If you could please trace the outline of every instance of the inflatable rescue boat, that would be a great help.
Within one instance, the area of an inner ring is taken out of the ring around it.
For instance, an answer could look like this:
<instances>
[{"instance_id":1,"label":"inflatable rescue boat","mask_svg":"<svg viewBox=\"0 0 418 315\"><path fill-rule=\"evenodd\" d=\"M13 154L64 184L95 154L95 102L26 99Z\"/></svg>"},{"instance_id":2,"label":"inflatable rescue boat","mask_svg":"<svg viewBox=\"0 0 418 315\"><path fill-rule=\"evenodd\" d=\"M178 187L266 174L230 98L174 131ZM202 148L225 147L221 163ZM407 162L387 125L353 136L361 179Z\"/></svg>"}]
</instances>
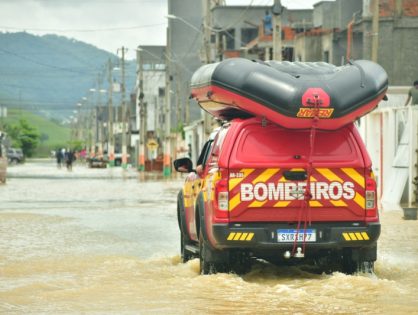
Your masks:
<instances>
[{"instance_id":1,"label":"inflatable rescue boat","mask_svg":"<svg viewBox=\"0 0 418 315\"><path fill-rule=\"evenodd\" d=\"M239 58L231 58L218 63L204 65L195 72L191 81L191 97L195 99L203 109L219 119L226 120L242 117L257 116L264 117L270 121L290 129L310 128L315 117L317 122L317 128L330 130L339 128L355 120L373 110L384 97L388 86L388 79L387 74L383 68L374 62L363 60L355 61L343 66L338 67L324 62L297 62L255 61Z\"/></svg>"}]
</instances>

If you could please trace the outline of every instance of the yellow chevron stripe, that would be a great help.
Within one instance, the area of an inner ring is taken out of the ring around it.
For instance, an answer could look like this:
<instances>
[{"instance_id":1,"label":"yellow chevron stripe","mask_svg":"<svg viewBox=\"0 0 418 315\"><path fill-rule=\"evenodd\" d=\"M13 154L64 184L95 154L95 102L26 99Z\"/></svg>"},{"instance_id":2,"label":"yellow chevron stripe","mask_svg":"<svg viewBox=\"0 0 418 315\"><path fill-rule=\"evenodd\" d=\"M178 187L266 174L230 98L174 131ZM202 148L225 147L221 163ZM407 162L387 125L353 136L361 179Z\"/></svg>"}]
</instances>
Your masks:
<instances>
[{"instance_id":1,"label":"yellow chevron stripe","mask_svg":"<svg viewBox=\"0 0 418 315\"><path fill-rule=\"evenodd\" d=\"M240 183L254 171L254 169L241 169L240 172L243 173L243 177L241 178L233 178L229 179L229 190L231 190L237 186Z\"/></svg>"},{"instance_id":2,"label":"yellow chevron stripe","mask_svg":"<svg viewBox=\"0 0 418 315\"><path fill-rule=\"evenodd\" d=\"M348 233L351 239L351 240L356 241L357 239L355 233L350 233L352 232Z\"/></svg>"},{"instance_id":3,"label":"yellow chevron stripe","mask_svg":"<svg viewBox=\"0 0 418 315\"><path fill-rule=\"evenodd\" d=\"M346 174L358 184L363 188L365 187L365 182L364 177L355 170L356 169L350 168L341 168L342 171Z\"/></svg>"},{"instance_id":4,"label":"yellow chevron stripe","mask_svg":"<svg viewBox=\"0 0 418 315\"><path fill-rule=\"evenodd\" d=\"M231 211L240 204L241 200L240 199L240 193L238 193L238 194L234 196L234 197L229 200L229 211Z\"/></svg>"},{"instance_id":5,"label":"yellow chevron stripe","mask_svg":"<svg viewBox=\"0 0 418 315\"><path fill-rule=\"evenodd\" d=\"M267 201L267 200L265 201L253 201L249 206L249 208L253 208L262 207Z\"/></svg>"},{"instance_id":6,"label":"yellow chevron stripe","mask_svg":"<svg viewBox=\"0 0 418 315\"><path fill-rule=\"evenodd\" d=\"M232 239L235 241L239 240L242 234L243 233L237 232L239 233L236 233L235 237Z\"/></svg>"},{"instance_id":7,"label":"yellow chevron stripe","mask_svg":"<svg viewBox=\"0 0 418 315\"><path fill-rule=\"evenodd\" d=\"M254 233L249 233L247 238L246 241L251 241L253 239L254 235Z\"/></svg>"},{"instance_id":8,"label":"yellow chevron stripe","mask_svg":"<svg viewBox=\"0 0 418 315\"><path fill-rule=\"evenodd\" d=\"M344 201L340 200L332 200L330 201L334 206L339 207L347 207L347 205Z\"/></svg>"},{"instance_id":9,"label":"yellow chevron stripe","mask_svg":"<svg viewBox=\"0 0 418 315\"><path fill-rule=\"evenodd\" d=\"M345 241L351 241L351 239L349 235L347 234L349 233L342 233L343 237L344 237Z\"/></svg>"},{"instance_id":10,"label":"yellow chevron stripe","mask_svg":"<svg viewBox=\"0 0 418 315\"><path fill-rule=\"evenodd\" d=\"M364 239L365 240L369 240L370 239L367 233L365 232L363 232L361 233Z\"/></svg>"},{"instance_id":11,"label":"yellow chevron stripe","mask_svg":"<svg viewBox=\"0 0 418 315\"><path fill-rule=\"evenodd\" d=\"M228 235L227 240L230 241L250 241L253 239L254 235L254 233L250 233L232 232Z\"/></svg>"},{"instance_id":12,"label":"yellow chevron stripe","mask_svg":"<svg viewBox=\"0 0 418 315\"><path fill-rule=\"evenodd\" d=\"M357 239L359 240L363 240L362 234L358 232L355 233Z\"/></svg>"},{"instance_id":13,"label":"yellow chevron stripe","mask_svg":"<svg viewBox=\"0 0 418 315\"><path fill-rule=\"evenodd\" d=\"M252 183L255 184L259 182L267 182L268 180L269 179L278 172L279 172L280 169L278 168L270 168L272 169L267 169L261 173L258 177L253 180Z\"/></svg>"},{"instance_id":14,"label":"yellow chevron stripe","mask_svg":"<svg viewBox=\"0 0 418 315\"><path fill-rule=\"evenodd\" d=\"M242 236L240 237L240 241L245 241L248 235L248 233L242 233Z\"/></svg>"},{"instance_id":15,"label":"yellow chevron stripe","mask_svg":"<svg viewBox=\"0 0 418 315\"><path fill-rule=\"evenodd\" d=\"M323 206L320 202L313 200L309 201L310 208L311 207L323 207Z\"/></svg>"},{"instance_id":16,"label":"yellow chevron stripe","mask_svg":"<svg viewBox=\"0 0 418 315\"><path fill-rule=\"evenodd\" d=\"M365 209L365 201L364 197L363 197L358 193L357 192L355 198L354 196L354 200L361 208Z\"/></svg>"},{"instance_id":17,"label":"yellow chevron stripe","mask_svg":"<svg viewBox=\"0 0 418 315\"><path fill-rule=\"evenodd\" d=\"M345 182L328 168L317 168L316 170L320 173L330 181L336 181L341 183Z\"/></svg>"},{"instance_id":18,"label":"yellow chevron stripe","mask_svg":"<svg viewBox=\"0 0 418 315\"><path fill-rule=\"evenodd\" d=\"M280 201L276 203L273 207L281 208L282 207L287 207L290 203L292 201Z\"/></svg>"}]
</instances>

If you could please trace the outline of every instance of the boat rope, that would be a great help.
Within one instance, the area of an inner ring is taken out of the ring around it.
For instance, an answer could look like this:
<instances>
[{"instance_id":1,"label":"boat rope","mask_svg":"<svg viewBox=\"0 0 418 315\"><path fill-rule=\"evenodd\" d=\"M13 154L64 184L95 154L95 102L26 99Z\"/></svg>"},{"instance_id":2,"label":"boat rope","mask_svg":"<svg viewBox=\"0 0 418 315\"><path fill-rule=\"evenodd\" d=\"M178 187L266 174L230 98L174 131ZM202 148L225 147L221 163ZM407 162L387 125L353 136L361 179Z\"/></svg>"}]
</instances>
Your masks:
<instances>
[{"instance_id":1,"label":"boat rope","mask_svg":"<svg viewBox=\"0 0 418 315\"><path fill-rule=\"evenodd\" d=\"M304 221L303 231L302 253L305 254L306 244L306 236L307 226L311 224L311 209L310 202L312 198L311 187L311 179L313 171L313 160L317 127L319 120L319 106L320 102L318 98L318 95L314 95L314 103L312 123L310 131L309 140L309 151L306 168L307 179L306 184L302 205L299 210L298 221L292 252L292 257L295 255L298 241L299 233L301 225L302 219L302 214L304 214L303 222Z\"/></svg>"}]
</instances>

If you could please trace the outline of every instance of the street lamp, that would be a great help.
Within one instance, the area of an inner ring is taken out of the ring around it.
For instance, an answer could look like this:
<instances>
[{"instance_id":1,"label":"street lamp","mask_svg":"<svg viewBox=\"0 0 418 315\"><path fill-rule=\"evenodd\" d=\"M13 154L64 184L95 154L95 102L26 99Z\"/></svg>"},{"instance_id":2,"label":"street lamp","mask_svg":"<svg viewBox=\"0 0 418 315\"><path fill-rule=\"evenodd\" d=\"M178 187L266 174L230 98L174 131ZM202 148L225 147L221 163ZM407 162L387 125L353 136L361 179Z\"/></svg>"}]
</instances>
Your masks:
<instances>
[{"instance_id":1,"label":"street lamp","mask_svg":"<svg viewBox=\"0 0 418 315\"><path fill-rule=\"evenodd\" d=\"M165 16L168 19L175 20L179 20L181 21L199 33L202 33L202 31L186 20L180 17L170 14L169 14Z\"/></svg>"}]
</instances>

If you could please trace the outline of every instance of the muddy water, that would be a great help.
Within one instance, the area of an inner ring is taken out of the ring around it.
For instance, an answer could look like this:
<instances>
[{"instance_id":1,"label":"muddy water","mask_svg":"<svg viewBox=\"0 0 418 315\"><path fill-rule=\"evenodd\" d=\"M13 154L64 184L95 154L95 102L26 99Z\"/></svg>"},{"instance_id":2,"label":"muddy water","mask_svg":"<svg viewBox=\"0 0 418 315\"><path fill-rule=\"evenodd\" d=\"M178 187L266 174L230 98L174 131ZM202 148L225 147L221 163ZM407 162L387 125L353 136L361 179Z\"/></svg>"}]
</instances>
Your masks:
<instances>
[{"instance_id":1,"label":"muddy water","mask_svg":"<svg viewBox=\"0 0 418 315\"><path fill-rule=\"evenodd\" d=\"M72 173L57 169L49 162L10 167L8 184L0 186L0 314L219 314L223 313L256 314L284 313L297 314L418 314L418 221L404 221L400 212L389 212L382 214L383 230L380 243L375 277L363 274L349 276L339 273L328 275L315 275L298 268L278 267L260 263L244 276L225 274L199 276L197 259L182 265L178 254L179 244L175 211L177 191L181 185L181 180L167 181L154 178L140 179L134 170L90 170L77 165Z\"/></svg>"}]
</instances>

